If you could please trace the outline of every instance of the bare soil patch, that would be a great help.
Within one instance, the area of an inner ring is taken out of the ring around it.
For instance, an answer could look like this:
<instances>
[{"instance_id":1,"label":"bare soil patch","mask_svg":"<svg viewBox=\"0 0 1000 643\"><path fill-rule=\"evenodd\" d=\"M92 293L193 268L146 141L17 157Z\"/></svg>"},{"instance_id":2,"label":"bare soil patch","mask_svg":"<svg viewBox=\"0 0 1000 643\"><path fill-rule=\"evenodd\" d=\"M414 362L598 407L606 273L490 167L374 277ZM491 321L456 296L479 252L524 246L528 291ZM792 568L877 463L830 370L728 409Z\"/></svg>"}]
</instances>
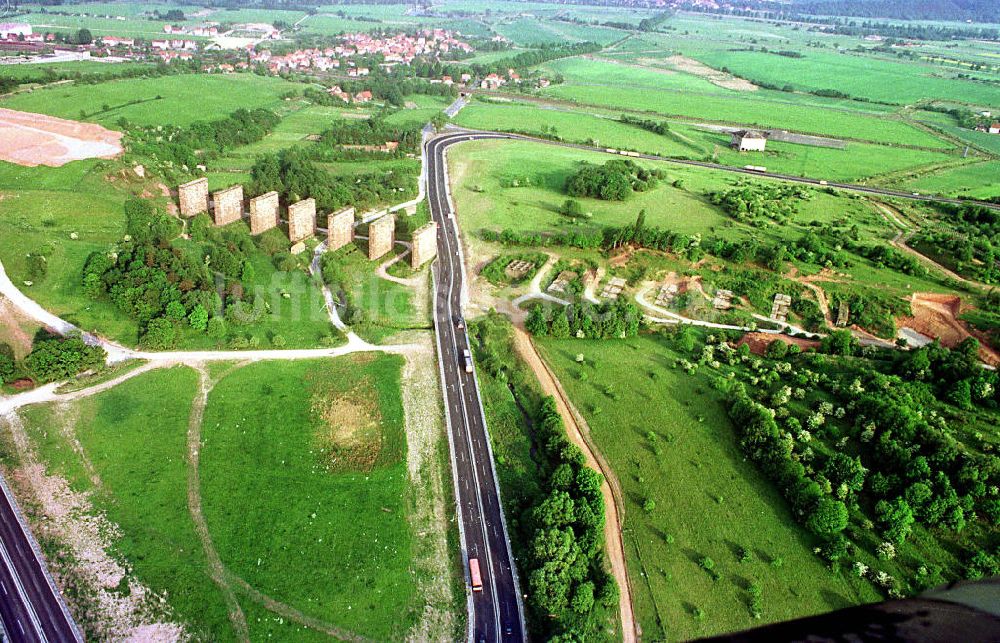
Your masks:
<instances>
[{"instance_id":1,"label":"bare soil patch","mask_svg":"<svg viewBox=\"0 0 1000 643\"><path fill-rule=\"evenodd\" d=\"M31 350L34 334L40 327L32 320L19 311L6 297L0 296L0 342L9 344L18 358L22 358Z\"/></svg>"},{"instance_id":2,"label":"bare soil patch","mask_svg":"<svg viewBox=\"0 0 1000 643\"><path fill-rule=\"evenodd\" d=\"M317 439L326 457L330 470L354 470L369 471L377 460L382 448L381 417L377 404L372 394L371 382L362 382L358 387L345 394L317 395L313 398L312 411L319 420Z\"/></svg>"},{"instance_id":3,"label":"bare soil patch","mask_svg":"<svg viewBox=\"0 0 1000 643\"><path fill-rule=\"evenodd\" d=\"M729 90L747 92L757 91L758 87L749 81L715 69L693 59L682 56L677 55L668 57L665 61L678 70L687 73L703 78L715 85Z\"/></svg>"},{"instance_id":4,"label":"bare soil patch","mask_svg":"<svg viewBox=\"0 0 1000 643\"><path fill-rule=\"evenodd\" d=\"M72 161L93 158L114 158L122 152L121 140L124 133L111 131L95 124L85 123L39 114L0 108L0 159L28 167L41 165L57 167Z\"/></svg>"},{"instance_id":5,"label":"bare soil patch","mask_svg":"<svg viewBox=\"0 0 1000 643\"><path fill-rule=\"evenodd\" d=\"M765 333L753 332L744 335L737 344L738 347L745 344L750 347L750 351L757 355L764 355L769 345L775 341L781 341L788 345L797 345L803 351L819 347L820 343L819 341Z\"/></svg>"},{"instance_id":6,"label":"bare soil patch","mask_svg":"<svg viewBox=\"0 0 1000 643\"><path fill-rule=\"evenodd\" d=\"M989 346L985 337L975 332L959 319L959 315L966 310L959 296L955 295L931 293L914 293L910 300L912 316L896 319L897 326L910 328L924 335L938 340L942 346L953 348L966 339L972 337L980 341L979 357L983 362L995 366L1000 365L1000 354Z\"/></svg>"}]
</instances>

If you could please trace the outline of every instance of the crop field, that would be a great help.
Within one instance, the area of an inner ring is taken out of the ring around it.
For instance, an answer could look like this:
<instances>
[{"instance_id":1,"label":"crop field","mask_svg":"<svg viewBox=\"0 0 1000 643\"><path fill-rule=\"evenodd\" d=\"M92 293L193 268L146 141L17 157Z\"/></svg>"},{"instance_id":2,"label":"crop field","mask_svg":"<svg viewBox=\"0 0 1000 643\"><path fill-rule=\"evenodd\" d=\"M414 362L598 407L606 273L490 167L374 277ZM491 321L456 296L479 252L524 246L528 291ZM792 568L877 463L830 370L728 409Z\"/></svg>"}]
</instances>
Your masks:
<instances>
[{"instance_id":1,"label":"crop field","mask_svg":"<svg viewBox=\"0 0 1000 643\"><path fill-rule=\"evenodd\" d=\"M18 19L32 25L35 31L44 32L48 31L68 33L85 28L91 31L94 36L113 35L128 37L139 37L149 39L163 37L163 22L152 21L139 17L127 17L123 16L124 20L119 20L114 17L99 17L94 15L84 16L66 16L47 13L31 13L26 15L18 16ZM193 40L205 40L204 38L193 36L186 37Z\"/></svg>"},{"instance_id":2,"label":"crop field","mask_svg":"<svg viewBox=\"0 0 1000 643\"><path fill-rule=\"evenodd\" d=\"M672 366L678 356L661 337L651 336L611 342L545 339L538 345L590 426L593 440L615 470L623 487L625 503L624 533L636 614L645 636L651 639L682 640L748 628L759 624L827 611L879 598L865 582L829 572L812 552L810 536L795 523L784 501L744 457L721 402L713 394L709 376L690 377ZM754 620L749 612L747 588L751 582L761 585L765 604L762 620ZM717 581L698 564L705 556L714 561ZM738 551L742 547L752 552L747 562L741 562ZM647 499L653 499L652 510L645 509ZM584 364L576 363L577 354L584 355Z\"/></svg>"},{"instance_id":3,"label":"crop field","mask_svg":"<svg viewBox=\"0 0 1000 643\"><path fill-rule=\"evenodd\" d=\"M82 111L87 115L85 119L114 129L117 121L122 118L141 125L188 125L196 121L224 117L239 108L276 107L282 94L302 86L278 78L262 77L250 74L227 75L175 75L158 78L117 80L94 85L52 87L16 95L0 101L0 107L42 113L64 118L79 119Z\"/></svg>"},{"instance_id":4,"label":"crop field","mask_svg":"<svg viewBox=\"0 0 1000 643\"><path fill-rule=\"evenodd\" d=\"M617 121L617 116L541 108L517 103L488 103L479 101L463 109L455 119L455 123L472 128L502 130L549 136L555 135L566 141L633 150L664 156L709 160L737 167L751 164L767 166L770 171L812 177L823 177L829 180L860 182L885 173L956 160L956 158L937 151L900 149L887 146L852 142L844 149L827 148L772 141L764 154L740 153L729 149L730 138L728 134L707 131L671 121L668 134L660 135Z\"/></svg>"},{"instance_id":5,"label":"crop field","mask_svg":"<svg viewBox=\"0 0 1000 643\"><path fill-rule=\"evenodd\" d=\"M494 28L502 35L518 45L530 47L535 47L549 43L564 42L570 43L588 41L606 45L626 36L628 32L611 28L560 22L556 21L543 21L533 18L517 18L511 22L497 24Z\"/></svg>"},{"instance_id":6,"label":"crop field","mask_svg":"<svg viewBox=\"0 0 1000 643\"><path fill-rule=\"evenodd\" d=\"M721 95L717 93L699 95L668 89L643 88L639 91L629 92L615 91L611 85L566 83L552 86L542 91L544 95L576 102L633 111L649 112L662 115L756 127L784 129L793 131L882 143L912 145L935 148L950 147L947 143L904 122L890 118L863 115L847 110L826 109L784 101L774 101L759 98L756 91L751 97L745 94Z\"/></svg>"},{"instance_id":7,"label":"crop field","mask_svg":"<svg viewBox=\"0 0 1000 643\"><path fill-rule=\"evenodd\" d=\"M134 70L149 68L151 66L141 63L111 63L96 61L74 61L72 62L5 64L0 65L0 75L10 78L21 78L45 80L47 74L114 74Z\"/></svg>"},{"instance_id":8,"label":"crop field","mask_svg":"<svg viewBox=\"0 0 1000 643\"><path fill-rule=\"evenodd\" d=\"M1000 88L988 84L941 77L936 70L927 65L879 60L869 56L819 51L806 51L801 58L791 58L771 53L720 50L712 53L696 55L698 59L715 68L727 67L736 74L754 81L762 81L780 86L788 84L798 90L836 89L855 97L906 105L924 99L954 99L960 95L964 102L976 105L994 105L1000 103Z\"/></svg>"}]
</instances>

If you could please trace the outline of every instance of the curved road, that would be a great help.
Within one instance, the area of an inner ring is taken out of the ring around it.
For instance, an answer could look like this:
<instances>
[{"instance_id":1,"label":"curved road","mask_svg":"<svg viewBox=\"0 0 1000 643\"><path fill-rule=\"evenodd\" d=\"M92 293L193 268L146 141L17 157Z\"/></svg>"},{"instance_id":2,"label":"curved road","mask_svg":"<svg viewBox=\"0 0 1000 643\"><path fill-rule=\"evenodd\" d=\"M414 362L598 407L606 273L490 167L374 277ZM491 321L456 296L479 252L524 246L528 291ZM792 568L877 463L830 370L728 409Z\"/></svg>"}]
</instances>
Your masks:
<instances>
[{"instance_id":1,"label":"curved road","mask_svg":"<svg viewBox=\"0 0 1000 643\"><path fill-rule=\"evenodd\" d=\"M438 223L438 260L434 262L435 300L434 320L439 357L466 580L469 581L468 558L479 559L482 576L483 591L471 592L469 601L470 617L469 635L472 641L506 642L525 640L523 609L516 570L508 538L488 433L476 375L465 370L464 351L472 349L463 324L459 329L464 294L464 272L462 251L449 200L444 152L449 145L479 138L498 138L502 135L459 133L440 136L427 142L427 194L432 218Z\"/></svg>"}]
</instances>

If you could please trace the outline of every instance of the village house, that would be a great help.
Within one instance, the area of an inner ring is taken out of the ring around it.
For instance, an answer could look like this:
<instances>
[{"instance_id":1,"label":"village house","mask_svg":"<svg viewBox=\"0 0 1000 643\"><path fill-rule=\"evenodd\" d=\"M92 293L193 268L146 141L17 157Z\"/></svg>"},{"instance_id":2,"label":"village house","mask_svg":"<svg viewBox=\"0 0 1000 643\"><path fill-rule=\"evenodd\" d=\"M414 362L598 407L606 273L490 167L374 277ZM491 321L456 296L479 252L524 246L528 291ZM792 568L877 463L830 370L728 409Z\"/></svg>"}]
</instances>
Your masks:
<instances>
[{"instance_id":1,"label":"village house","mask_svg":"<svg viewBox=\"0 0 1000 643\"><path fill-rule=\"evenodd\" d=\"M988 132L992 134L1000 134L1000 122L994 122L988 127Z\"/></svg>"}]
</instances>

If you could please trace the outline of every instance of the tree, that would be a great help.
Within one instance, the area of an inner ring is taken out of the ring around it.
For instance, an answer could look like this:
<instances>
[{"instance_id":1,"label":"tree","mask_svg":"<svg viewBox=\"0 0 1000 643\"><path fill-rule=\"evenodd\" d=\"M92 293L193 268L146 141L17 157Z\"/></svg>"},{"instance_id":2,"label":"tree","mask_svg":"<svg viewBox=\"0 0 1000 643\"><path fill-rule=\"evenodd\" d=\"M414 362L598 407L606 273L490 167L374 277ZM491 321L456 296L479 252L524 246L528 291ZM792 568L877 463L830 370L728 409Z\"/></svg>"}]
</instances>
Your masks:
<instances>
[{"instance_id":1,"label":"tree","mask_svg":"<svg viewBox=\"0 0 1000 643\"><path fill-rule=\"evenodd\" d=\"M24 360L26 368L37 381L46 382L70 377L86 370L99 368L105 364L106 352L100 346L90 346L78 337L65 338L54 338L36 341L32 351Z\"/></svg>"},{"instance_id":2,"label":"tree","mask_svg":"<svg viewBox=\"0 0 1000 643\"><path fill-rule=\"evenodd\" d=\"M558 338L567 338L570 334L570 328L568 319L565 311L556 311L552 321L551 330L552 336Z\"/></svg>"},{"instance_id":3,"label":"tree","mask_svg":"<svg viewBox=\"0 0 1000 643\"><path fill-rule=\"evenodd\" d=\"M188 316L188 322L192 329L199 331L204 331L207 329L209 316L205 308L200 304L196 304Z\"/></svg>"},{"instance_id":4,"label":"tree","mask_svg":"<svg viewBox=\"0 0 1000 643\"><path fill-rule=\"evenodd\" d=\"M788 345L780 339L773 339L768 346L766 350L766 356L773 359L780 359L785 357L788 352Z\"/></svg>"},{"instance_id":5,"label":"tree","mask_svg":"<svg viewBox=\"0 0 1000 643\"><path fill-rule=\"evenodd\" d=\"M163 317L159 317L150 321L142 338L142 343L147 347L156 350L165 350L173 347L176 341L176 330L174 322L167 318Z\"/></svg>"},{"instance_id":6,"label":"tree","mask_svg":"<svg viewBox=\"0 0 1000 643\"><path fill-rule=\"evenodd\" d=\"M848 511L844 503L827 496L821 496L806 519L806 527L818 536L829 539L846 528L848 521Z\"/></svg>"},{"instance_id":7,"label":"tree","mask_svg":"<svg viewBox=\"0 0 1000 643\"><path fill-rule=\"evenodd\" d=\"M165 316L170 320L174 322L180 322L184 320L186 315L186 311L182 303L178 301L172 301L167 304L165 311Z\"/></svg>"},{"instance_id":8,"label":"tree","mask_svg":"<svg viewBox=\"0 0 1000 643\"><path fill-rule=\"evenodd\" d=\"M225 319L214 315L207 323L207 334L212 338L221 341L225 339L227 333L227 329Z\"/></svg>"},{"instance_id":9,"label":"tree","mask_svg":"<svg viewBox=\"0 0 1000 643\"><path fill-rule=\"evenodd\" d=\"M76 32L75 41L76 44L87 45L93 43L93 37L89 29L81 28Z\"/></svg>"},{"instance_id":10,"label":"tree","mask_svg":"<svg viewBox=\"0 0 1000 643\"><path fill-rule=\"evenodd\" d=\"M548 323L544 309L541 304L536 304L530 309L529 314L525 322L525 327L528 332L536 336L544 336L548 334Z\"/></svg>"},{"instance_id":11,"label":"tree","mask_svg":"<svg viewBox=\"0 0 1000 643\"><path fill-rule=\"evenodd\" d=\"M562 206L561 213L566 216L572 218L578 218L584 215L583 209L579 201L572 199L567 199Z\"/></svg>"},{"instance_id":12,"label":"tree","mask_svg":"<svg viewBox=\"0 0 1000 643\"><path fill-rule=\"evenodd\" d=\"M437 112L431 117L430 121L435 131L438 132L442 130L448 122L449 120L448 116L443 112Z\"/></svg>"},{"instance_id":13,"label":"tree","mask_svg":"<svg viewBox=\"0 0 1000 643\"><path fill-rule=\"evenodd\" d=\"M883 500L878 502L875 509L878 522L887 540L897 545L902 544L911 531L914 520L912 509L904 498L898 496L893 502Z\"/></svg>"},{"instance_id":14,"label":"tree","mask_svg":"<svg viewBox=\"0 0 1000 643\"><path fill-rule=\"evenodd\" d=\"M821 344L821 351L829 354L849 356L853 354L857 345L857 342L849 330L837 330L832 332L822 339Z\"/></svg>"},{"instance_id":15,"label":"tree","mask_svg":"<svg viewBox=\"0 0 1000 643\"><path fill-rule=\"evenodd\" d=\"M15 361L13 349L6 343L0 342L0 383L8 381L13 375L15 371Z\"/></svg>"}]
</instances>

